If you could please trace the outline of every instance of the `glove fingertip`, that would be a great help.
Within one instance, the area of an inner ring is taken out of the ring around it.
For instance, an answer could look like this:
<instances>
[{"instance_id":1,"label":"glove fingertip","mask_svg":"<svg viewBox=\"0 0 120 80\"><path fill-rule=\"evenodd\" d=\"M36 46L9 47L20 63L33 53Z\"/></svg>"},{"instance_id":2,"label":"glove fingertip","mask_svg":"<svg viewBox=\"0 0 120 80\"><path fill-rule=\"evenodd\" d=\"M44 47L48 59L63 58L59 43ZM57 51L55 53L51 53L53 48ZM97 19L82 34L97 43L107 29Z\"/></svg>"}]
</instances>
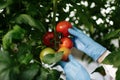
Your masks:
<instances>
[{"instance_id":1,"label":"glove fingertip","mask_svg":"<svg viewBox=\"0 0 120 80\"><path fill-rule=\"evenodd\" d=\"M74 29L70 28L68 30L69 33L75 36L77 35L77 33Z\"/></svg>"},{"instance_id":2,"label":"glove fingertip","mask_svg":"<svg viewBox=\"0 0 120 80\"><path fill-rule=\"evenodd\" d=\"M84 33L80 30L74 27L75 28L69 28L68 31L70 34L76 37L81 37L78 35L83 35Z\"/></svg>"},{"instance_id":3,"label":"glove fingertip","mask_svg":"<svg viewBox=\"0 0 120 80\"><path fill-rule=\"evenodd\" d=\"M69 28L68 31L70 33L75 29Z\"/></svg>"}]
</instances>

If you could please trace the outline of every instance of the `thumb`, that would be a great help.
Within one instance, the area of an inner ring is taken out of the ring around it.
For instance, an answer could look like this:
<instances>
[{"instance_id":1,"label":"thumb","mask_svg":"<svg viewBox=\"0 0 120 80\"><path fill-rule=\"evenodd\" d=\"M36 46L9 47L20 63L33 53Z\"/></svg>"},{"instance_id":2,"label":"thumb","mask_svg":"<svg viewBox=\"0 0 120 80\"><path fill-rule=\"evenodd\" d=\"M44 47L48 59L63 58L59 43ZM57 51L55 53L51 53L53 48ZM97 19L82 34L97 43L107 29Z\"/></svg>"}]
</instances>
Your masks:
<instances>
[{"instance_id":1,"label":"thumb","mask_svg":"<svg viewBox=\"0 0 120 80\"><path fill-rule=\"evenodd\" d=\"M68 63L73 60L73 56L71 54L68 56L69 60L70 61L65 62L67 61L60 61L59 64L62 65L60 66L64 68L66 65Z\"/></svg>"}]
</instances>

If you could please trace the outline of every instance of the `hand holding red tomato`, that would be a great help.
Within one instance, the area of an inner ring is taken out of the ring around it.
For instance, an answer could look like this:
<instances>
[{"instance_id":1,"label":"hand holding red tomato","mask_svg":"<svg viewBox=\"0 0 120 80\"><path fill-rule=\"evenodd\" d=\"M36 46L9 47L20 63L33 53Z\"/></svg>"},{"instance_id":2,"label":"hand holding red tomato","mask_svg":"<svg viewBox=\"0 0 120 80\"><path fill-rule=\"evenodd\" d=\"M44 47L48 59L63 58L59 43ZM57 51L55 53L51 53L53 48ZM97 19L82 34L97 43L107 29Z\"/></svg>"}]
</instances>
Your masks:
<instances>
[{"instance_id":1,"label":"hand holding red tomato","mask_svg":"<svg viewBox=\"0 0 120 80\"><path fill-rule=\"evenodd\" d=\"M71 23L67 21L61 21L57 24L56 28L56 32L62 33L62 37L60 41L59 47L60 47L58 51L63 51L63 55L62 59L63 61L67 61L68 59L68 57L71 51L69 50L73 47L73 43L72 40L68 37L69 35L68 29L72 27Z\"/></svg>"},{"instance_id":2,"label":"hand holding red tomato","mask_svg":"<svg viewBox=\"0 0 120 80\"><path fill-rule=\"evenodd\" d=\"M58 51L63 51L63 55L62 59L63 61L67 61L68 59L68 57L71 51L70 49L73 47L73 43L71 39L69 38L69 34L68 29L72 27L71 23L67 21L60 21L56 26L56 31L57 35L59 33L63 34L61 35L63 36L59 35L55 36L54 32L48 32L43 35L43 42L46 46L47 47L51 47L55 49L59 49L56 51L60 52ZM54 39L59 37L57 36L61 36L61 38L58 38L61 40L54 41L57 39ZM58 46L53 46L56 44L58 44ZM44 56L42 55L43 53L43 51L42 53L41 55Z\"/></svg>"}]
</instances>

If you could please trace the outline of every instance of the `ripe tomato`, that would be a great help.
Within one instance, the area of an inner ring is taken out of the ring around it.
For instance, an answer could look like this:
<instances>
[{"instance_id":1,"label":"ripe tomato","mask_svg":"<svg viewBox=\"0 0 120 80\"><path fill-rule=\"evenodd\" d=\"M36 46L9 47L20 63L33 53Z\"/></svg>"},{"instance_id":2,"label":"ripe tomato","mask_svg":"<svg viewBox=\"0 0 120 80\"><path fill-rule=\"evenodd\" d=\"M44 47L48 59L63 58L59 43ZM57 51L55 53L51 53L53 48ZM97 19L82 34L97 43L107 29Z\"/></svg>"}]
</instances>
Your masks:
<instances>
[{"instance_id":1,"label":"ripe tomato","mask_svg":"<svg viewBox=\"0 0 120 80\"><path fill-rule=\"evenodd\" d=\"M61 42L60 47L65 47L69 48L69 49L73 47L73 43L71 39L67 37L63 37L62 39L61 37Z\"/></svg>"},{"instance_id":2,"label":"ripe tomato","mask_svg":"<svg viewBox=\"0 0 120 80\"><path fill-rule=\"evenodd\" d=\"M68 36L69 35L68 28L71 28L72 26L70 22L66 21L62 21L58 23L56 27L56 31L62 33L63 36Z\"/></svg>"},{"instance_id":3,"label":"ripe tomato","mask_svg":"<svg viewBox=\"0 0 120 80\"><path fill-rule=\"evenodd\" d=\"M53 40L54 38L54 33L52 32L48 32L44 34L43 37L43 43L47 46L53 46L55 44L51 41L55 41Z\"/></svg>"},{"instance_id":4,"label":"ripe tomato","mask_svg":"<svg viewBox=\"0 0 120 80\"><path fill-rule=\"evenodd\" d=\"M42 61L45 55L50 54L54 54L55 52L55 50L49 47L46 48L41 51L39 56L41 60Z\"/></svg>"},{"instance_id":5,"label":"ripe tomato","mask_svg":"<svg viewBox=\"0 0 120 80\"><path fill-rule=\"evenodd\" d=\"M63 59L63 61L67 61L68 59L68 57L71 52L69 48L65 47L60 47L62 48L59 48L58 52L63 51L62 61Z\"/></svg>"}]
</instances>

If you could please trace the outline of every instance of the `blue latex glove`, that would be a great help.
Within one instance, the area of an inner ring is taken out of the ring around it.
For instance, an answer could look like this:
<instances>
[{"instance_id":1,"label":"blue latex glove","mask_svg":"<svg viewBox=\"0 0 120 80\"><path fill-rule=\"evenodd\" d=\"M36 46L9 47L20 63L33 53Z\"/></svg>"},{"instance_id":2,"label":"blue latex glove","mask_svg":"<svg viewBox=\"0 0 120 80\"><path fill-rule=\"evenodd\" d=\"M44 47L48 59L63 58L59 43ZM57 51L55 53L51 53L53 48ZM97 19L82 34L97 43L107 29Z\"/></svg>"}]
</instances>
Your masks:
<instances>
[{"instance_id":1,"label":"blue latex glove","mask_svg":"<svg viewBox=\"0 0 120 80\"><path fill-rule=\"evenodd\" d=\"M95 61L99 59L98 58L106 51L106 48L102 46L93 40L85 34L80 30L74 27L69 29L68 28L69 33L74 36L73 43L74 41L74 46L78 49L82 51L94 59Z\"/></svg>"},{"instance_id":2,"label":"blue latex glove","mask_svg":"<svg viewBox=\"0 0 120 80\"><path fill-rule=\"evenodd\" d=\"M72 55L69 55L69 61L67 62L61 61L60 64L63 69L64 69L66 76L66 80L90 80L90 77L88 73L84 67L76 60L74 59Z\"/></svg>"}]
</instances>

